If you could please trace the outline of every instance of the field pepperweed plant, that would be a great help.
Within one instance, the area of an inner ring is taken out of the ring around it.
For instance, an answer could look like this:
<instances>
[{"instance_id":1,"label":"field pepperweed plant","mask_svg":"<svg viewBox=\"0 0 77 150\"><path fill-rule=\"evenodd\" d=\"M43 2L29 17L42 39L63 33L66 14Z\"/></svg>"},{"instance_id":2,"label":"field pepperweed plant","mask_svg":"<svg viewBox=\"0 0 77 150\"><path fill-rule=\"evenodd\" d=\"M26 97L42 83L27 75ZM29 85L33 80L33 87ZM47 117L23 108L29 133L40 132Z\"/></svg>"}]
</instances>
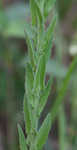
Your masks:
<instances>
[{"instance_id":1,"label":"field pepperweed plant","mask_svg":"<svg viewBox=\"0 0 77 150\"><path fill-rule=\"evenodd\" d=\"M42 150L44 145L46 141L53 122L59 110L59 107L61 103L67 89L67 88L71 74L73 71L77 62L76 58L73 63L71 65L64 80L63 81L62 86L55 101L51 110L46 117L43 122L40 128L38 128L38 124L40 117L45 105L46 105L47 99L50 93L51 85L53 80L52 75L50 78L47 84L45 84L46 66L47 63L50 57L51 50L56 22L56 15L54 16L53 17L47 29L45 29L45 24L48 16L51 10L55 3L55 0L30 0L31 20L31 24L29 24L25 23L25 32L26 40L28 47L28 61L26 65L26 70L25 89L24 100L23 109L24 113L25 129L27 134L27 138L25 138L24 134L19 124L18 126L19 140L20 146L20 150Z\"/></svg>"}]
</instances>

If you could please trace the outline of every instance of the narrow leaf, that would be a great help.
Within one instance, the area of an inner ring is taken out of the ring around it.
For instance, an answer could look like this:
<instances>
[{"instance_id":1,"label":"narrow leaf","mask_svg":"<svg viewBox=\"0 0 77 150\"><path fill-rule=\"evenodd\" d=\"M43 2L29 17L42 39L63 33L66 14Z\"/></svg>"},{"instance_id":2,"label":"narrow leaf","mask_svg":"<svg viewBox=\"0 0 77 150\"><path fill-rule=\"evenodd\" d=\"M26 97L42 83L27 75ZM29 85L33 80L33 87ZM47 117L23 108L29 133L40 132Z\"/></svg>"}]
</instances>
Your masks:
<instances>
[{"instance_id":1,"label":"narrow leaf","mask_svg":"<svg viewBox=\"0 0 77 150\"><path fill-rule=\"evenodd\" d=\"M45 0L41 0L43 1L40 1L40 6L42 13L44 9L44 6Z\"/></svg>"},{"instance_id":2,"label":"narrow leaf","mask_svg":"<svg viewBox=\"0 0 77 150\"><path fill-rule=\"evenodd\" d=\"M33 74L32 67L29 63L27 63L26 68L26 78L25 82L26 80L25 86L26 90L26 94L29 95L32 91L34 78Z\"/></svg>"},{"instance_id":3,"label":"narrow leaf","mask_svg":"<svg viewBox=\"0 0 77 150\"><path fill-rule=\"evenodd\" d=\"M53 37L51 37L50 40L46 40L46 42L44 44L42 48L44 53L45 53L45 59L46 63L45 61L46 64L49 59L51 55L52 42Z\"/></svg>"},{"instance_id":4,"label":"narrow leaf","mask_svg":"<svg viewBox=\"0 0 77 150\"><path fill-rule=\"evenodd\" d=\"M44 14L45 18L48 16L54 5L56 1L57 0L47 0L49 1L45 0L44 3Z\"/></svg>"},{"instance_id":5,"label":"narrow leaf","mask_svg":"<svg viewBox=\"0 0 77 150\"><path fill-rule=\"evenodd\" d=\"M45 78L46 66L45 55L43 55L41 59L40 66L41 66L40 75L40 85L41 91L44 87L45 83Z\"/></svg>"},{"instance_id":6,"label":"narrow leaf","mask_svg":"<svg viewBox=\"0 0 77 150\"><path fill-rule=\"evenodd\" d=\"M39 5L36 0L34 0L36 9L37 15L39 18L40 24L42 24L43 18L41 10L39 6Z\"/></svg>"},{"instance_id":7,"label":"narrow leaf","mask_svg":"<svg viewBox=\"0 0 77 150\"><path fill-rule=\"evenodd\" d=\"M28 49L30 61L33 67L35 67L35 58L34 55L35 57L34 50L34 49L32 41L30 38L28 33L27 30L25 31L27 46L28 44Z\"/></svg>"},{"instance_id":8,"label":"narrow leaf","mask_svg":"<svg viewBox=\"0 0 77 150\"><path fill-rule=\"evenodd\" d=\"M28 102L26 96L24 96L24 104L23 105L24 117L26 129L27 134L30 132L31 126L30 111L28 110L30 110Z\"/></svg>"},{"instance_id":9,"label":"narrow leaf","mask_svg":"<svg viewBox=\"0 0 77 150\"><path fill-rule=\"evenodd\" d=\"M25 79L26 83L25 82L26 95L27 99L32 106L33 106L34 100L33 93L32 89L33 91L33 87L34 77L32 67L29 63L27 63L26 68L26 81Z\"/></svg>"},{"instance_id":10,"label":"narrow leaf","mask_svg":"<svg viewBox=\"0 0 77 150\"><path fill-rule=\"evenodd\" d=\"M44 90L42 94L41 95L39 105L39 109L38 107L39 111L39 116L40 114L43 110L46 104L48 97L50 93L51 87L53 80L53 78L52 78L48 81L47 85Z\"/></svg>"},{"instance_id":11,"label":"narrow leaf","mask_svg":"<svg viewBox=\"0 0 77 150\"><path fill-rule=\"evenodd\" d=\"M62 104L61 104L59 112L58 122L59 130L59 138L60 150L64 150L68 149L67 143L67 139L66 134L67 136L66 132L67 134L67 130L66 126L67 128L66 117L64 109L64 105Z\"/></svg>"},{"instance_id":12,"label":"narrow leaf","mask_svg":"<svg viewBox=\"0 0 77 150\"><path fill-rule=\"evenodd\" d=\"M40 75L41 67L42 59L42 55L39 59L36 71L34 81L34 90L37 89L37 91L40 87Z\"/></svg>"},{"instance_id":13,"label":"narrow leaf","mask_svg":"<svg viewBox=\"0 0 77 150\"><path fill-rule=\"evenodd\" d=\"M46 40L49 40L51 38L55 28L56 24L57 16L55 15L51 21L51 22L46 32Z\"/></svg>"},{"instance_id":14,"label":"narrow leaf","mask_svg":"<svg viewBox=\"0 0 77 150\"><path fill-rule=\"evenodd\" d=\"M20 150L27 150L26 141L24 134L21 127L20 126L19 124L18 127L19 139L20 146Z\"/></svg>"},{"instance_id":15,"label":"narrow leaf","mask_svg":"<svg viewBox=\"0 0 77 150\"><path fill-rule=\"evenodd\" d=\"M49 113L43 123L40 129L37 134L36 141L36 145L38 149L39 150L41 150L43 147L48 137L49 132L51 127L51 114Z\"/></svg>"},{"instance_id":16,"label":"narrow leaf","mask_svg":"<svg viewBox=\"0 0 77 150\"><path fill-rule=\"evenodd\" d=\"M41 25L43 18L41 10L39 6L39 2L38 4L37 0L30 0L31 8L32 20L32 24L35 25L36 25L37 21L37 16L39 19L40 25Z\"/></svg>"},{"instance_id":17,"label":"narrow leaf","mask_svg":"<svg viewBox=\"0 0 77 150\"><path fill-rule=\"evenodd\" d=\"M42 52L44 52L46 57L46 61L48 61L49 57L50 57L52 44L53 37L53 33L55 28L56 22L56 16L55 16L52 21L47 30L43 36L42 40L41 41L41 48Z\"/></svg>"},{"instance_id":18,"label":"narrow leaf","mask_svg":"<svg viewBox=\"0 0 77 150\"><path fill-rule=\"evenodd\" d=\"M30 6L31 10L30 8L31 12L32 20L32 25L36 25L36 20L37 22L35 10L36 9L35 6L35 1L34 0L30 0Z\"/></svg>"},{"instance_id":19,"label":"narrow leaf","mask_svg":"<svg viewBox=\"0 0 77 150\"><path fill-rule=\"evenodd\" d=\"M52 36L48 43L48 49L46 49L46 58L47 62L46 60L47 63L50 58L51 56L51 51L53 44L53 36Z\"/></svg>"}]
</instances>

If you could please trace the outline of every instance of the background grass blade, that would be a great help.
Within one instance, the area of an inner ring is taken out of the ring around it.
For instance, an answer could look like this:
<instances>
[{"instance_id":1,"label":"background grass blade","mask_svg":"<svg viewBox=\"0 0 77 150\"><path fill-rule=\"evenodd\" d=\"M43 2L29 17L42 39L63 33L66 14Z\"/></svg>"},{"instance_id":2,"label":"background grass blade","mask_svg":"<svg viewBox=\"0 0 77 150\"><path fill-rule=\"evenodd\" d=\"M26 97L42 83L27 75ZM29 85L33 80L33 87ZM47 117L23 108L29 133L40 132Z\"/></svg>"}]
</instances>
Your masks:
<instances>
[{"instance_id":1,"label":"background grass blade","mask_svg":"<svg viewBox=\"0 0 77 150\"><path fill-rule=\"evenodd\" d=\"M51 110L52 122L53 122L58 113L60 105L61 104L64 97L66 93L70 79L72 75L73 71L74 71L77 64L77 57L76 57L72 64L70 66L69 71L68 71L66 76L63 82L62 88L61 88L57 97L53 106Z\"/></svg>"}]
</instances>

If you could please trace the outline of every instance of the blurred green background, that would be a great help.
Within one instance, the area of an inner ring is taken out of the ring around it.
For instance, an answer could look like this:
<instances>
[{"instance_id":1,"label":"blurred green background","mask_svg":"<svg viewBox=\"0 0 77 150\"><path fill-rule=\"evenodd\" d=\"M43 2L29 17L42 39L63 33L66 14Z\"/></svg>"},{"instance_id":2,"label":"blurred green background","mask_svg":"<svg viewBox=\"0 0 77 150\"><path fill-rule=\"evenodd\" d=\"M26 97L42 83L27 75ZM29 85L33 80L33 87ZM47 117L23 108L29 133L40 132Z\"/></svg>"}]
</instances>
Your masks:
<instances>
[{"instance_id":1,"label":"blurred green background","mask_svg":"<svg viewBox=\"0 0 77 150\"><path fill-rule=\"evenodd\" d=\"M17 127L17 123L22 124L23 130L24 132L23 109L24 84L25 76L25 64L27 60L27 46L25 40L24 32L25 26L25 22L30 22L31 19L30 16L29 0L0 0L0 150L19 150L18 138ZM43 119L55 100L62 81L67 73L69 65L77 54L77 0L57 0L55 10L58 14L58 21L55 33L55 36L52 50L51 51L51 58L47 65L47 79L49 74L52 74L54 77L54 83L51 89L51 93L49 97L49 100L47 104L40 120L40 124ZM52 128L47 142L45 146L45 150L77 150L77 70L75 70L70 82L64 101L60 108L60 111ZM50 17L51 17L53 12L51 12ZM26 137L26 132L25 135Z\"/></svg>"}]
</instances>

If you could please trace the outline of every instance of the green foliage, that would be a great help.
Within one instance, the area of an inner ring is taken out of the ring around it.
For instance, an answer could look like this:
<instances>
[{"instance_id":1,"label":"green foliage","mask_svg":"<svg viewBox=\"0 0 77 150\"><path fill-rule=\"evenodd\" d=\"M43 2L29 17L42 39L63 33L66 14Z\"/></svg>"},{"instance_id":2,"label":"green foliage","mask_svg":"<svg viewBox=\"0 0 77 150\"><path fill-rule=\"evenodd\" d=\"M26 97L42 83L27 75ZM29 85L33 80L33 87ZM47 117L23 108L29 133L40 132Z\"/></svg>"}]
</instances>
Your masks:
<instances>
[{"instance_id":1,"label":"green foliage","mask_svg":"<svg viewBox=\"0 0 77 150\"><path fill-rule=\"evenodd\" d=\"M24 109L24 117L26 129L27 134L30 132L31 126L30 114L29 110L30 110L27 98L26 97L25 95L24 98L24 105L23 103Z\"/></svg>"},{"instance_id":2,"label":"green foliage","mask_svg":"<svg viewBox=\"0 0 77 150\"><path fill-rule=\"evenodd\" d=\"M41 41L41 46L40 47L42 48L40 48L42 52L40 53L45 53L45 57L46 61L48 61L51 53L52 42L54 29L55 29L56 21L57 17L55 16L54 16L46 32L44 33L43 38Z\"/></svg>"},{"instance_id":3,"label":"green foliage","mask_svg":"<svg viewBox=\"0 0 77 150\"><path fill-rule=\"evenodd\" d=\"M59 110L60 105L65 95L69 82L69 81L74 70L77 64L77 57L76 57L72 64L70 66L69 70L66 75L65 79L63 81L62 87L60 89L56 100L54 104L52 109L51 110L52 121L54 121L54 119L57 114ZM56 108L57 108L57 109L56 110Z\"/></svg>"},{"instance_id":4,"label":"green foliage","mask_svg":"<svg viewBox=\"0 0 77 150\"><path fill-rule=\"evenodd\" d=\"M26 90L26 94L29 96L31 92L31 90L33 87L34 76L33 73L31 65L28 63L26 66L26 84L25 82Z\"/></svg>"},{"instance_id":5,"label":"green foliage","mask_svg":"<svg viewBox=\"0 0 77 150\"><path fill-rule=\"evenodd\" d=\"M45 0L43 1L45 1L44 4L44 16L47 17L53 7L55 2L57 1L55 0L47 0L49 1Z\"/></svg>"},{"instance_id":6,"label":"green foliage","mask_svg":"<svg viewBox=\"0 0 77 150\"><path fill-rule=\"evenodd\" d=\"M28 33L26 31L26 39L28 46L29 52L30 62L33 67L35 66L35 62L33 61L35 61L34 56L34 52L32 40L30 39Z\"/></svg>"},{"instance_id":7,"label":"green foliage","mask_svg":"<svg viewBox=\"0 0 77 150\"><path fill-rule=\"evenodd\" d=\"M38 62L35 74L34 81L34 91L37 90L39 90L40 86L40 78L41 66L43 60L42 57L40 57Z\"/></svg>"},{"instance_id":8,"label":"green foliage","mask_svg":"<svg viewBox=\"0 0 77 150\"><path fill-rule=\"evenodd\" d=\"M43 147L47 139L51 126L51 114L49 113L45 119L42 125L37 134L36 141L37 142L35 142L38 150L41 150Z\"/></svg>"},{"instance_id":9,"label":"green foliage","mask_svg":"<svg viewBox=\"0 0 77 150\"><path fill-rule=\"evenodd\" d=\"M60 149L61 150L67 150L67 139L68 141L66 133L67 132L66 127L66 119L64 110L63 105L63 103L60 107L59 114L59 119L58 117L59 121L58 119L59 129L59 135L60 147L59 145Z\"/></svg>"},{"instance_id":10,"label":"green foliage","mask_svg":"<svg viewBox=\"0 0 77 150\"><path fill-rule=\"evenodd\" d=\"M32 25L36 25L36 19L35 8L36 10L35 5L35 1L34 0L30 0L30 5L31 11L32 21Z\"/></svg>"},{"instance_id":11,"label":"green foliage","mask_svg":"<svg viewBox=\"0 0 77 150\"><path fill-rule=\"evenodd\" d=\"M18 126L19 138L20 146L20 150L27 150L27 148L25 138L24 134L19 124Z\"/></svg>"},{"instance_id":12,"label":"green foliage","mask_svg":"<svg viewBox=\"0 0 77 150\"><path fill-rule=\"evenodd\" d=\"M41 67L40 74L40 88L43 89L45 85L45 72L46 68L45 55L43 55L41 59L42 61L40 63Z\"/></svg>"},{"instance_id":13,"label":"green foliage","mask_svg":"<svg viewBox=\"0 0 77 150\"><path fill-rule=\"evenodd\" d=\"M29 31L28 25L25 32L26 36L26 39L28 47L28 53L29 59L26 65L26 75L24 103L24 117L26 129L27 136L27 140L24 140L24 136L22 132L21 128L19 128L19 136L21 148L21 150L25 150L26 148L26 144L28 145L29 150L41 150L43 147L46 141L52 124L54 120L58 113L60 105L61 104L67 89L70 78L73 71L77 63L77 57L75 60L69 69L69 70L66 75L61 88L58 94L58 96L51 110L48 114L41 126L39 130L38 129L38 122L42 111L43 111L45 104L46 106L47 99L49 95L51 88L51 84L53 80L53 77L51 77L46 86L45 84L46 66L49 59L51 50L55 27L57 18L56 15L53 18L50 24L47 29L46 31L44 22L52 8L55 2L55 0L41 1L34 0L30 0L30 4L32 19L32 24ZM34 37L33 39L29 34L30 32L33 33ZM25 144L22 143L27 143ZM51 4L51 8L50 6ZM45 17L44 15L45 13Z\"/></svg>"},{"instance_id":14,"label":"green foliage","mask_svg":"<svg viewBox=\"0 0 77 150\"><path fill-rule=\"evenodd\" d=\"M46 65L45 60L45 56L40 56L37 66L34 80L34 90L38 90L43 88L45 81L44 82L45 74Z\"/></svg>"},{"instance_id":15,"label":"green foliage","mask_svg":"<svg viewBox=\"0 0 77 150\"><path fill-rule=\"evenodd\" d=\"M40 97L39 108L38 107L39 113L40 114L42 112L46 104L51 88L51 85L53 81L53 80L52 76L51 78L48 82L45 88L44 88L42 93Z\"/></svg>"},{"instance_id":16,"label":"green foliage","mask_svg":"<svg viewBox=\"0 0 77 150\"><path fill-rule=\"evenodd\" d=\"M55 15L52 20L47 30L46 35L46 40L50 40L51 38L51 34L52 32L52 36L55 28L57 16Z\"/></svg>"}]
</instances>

